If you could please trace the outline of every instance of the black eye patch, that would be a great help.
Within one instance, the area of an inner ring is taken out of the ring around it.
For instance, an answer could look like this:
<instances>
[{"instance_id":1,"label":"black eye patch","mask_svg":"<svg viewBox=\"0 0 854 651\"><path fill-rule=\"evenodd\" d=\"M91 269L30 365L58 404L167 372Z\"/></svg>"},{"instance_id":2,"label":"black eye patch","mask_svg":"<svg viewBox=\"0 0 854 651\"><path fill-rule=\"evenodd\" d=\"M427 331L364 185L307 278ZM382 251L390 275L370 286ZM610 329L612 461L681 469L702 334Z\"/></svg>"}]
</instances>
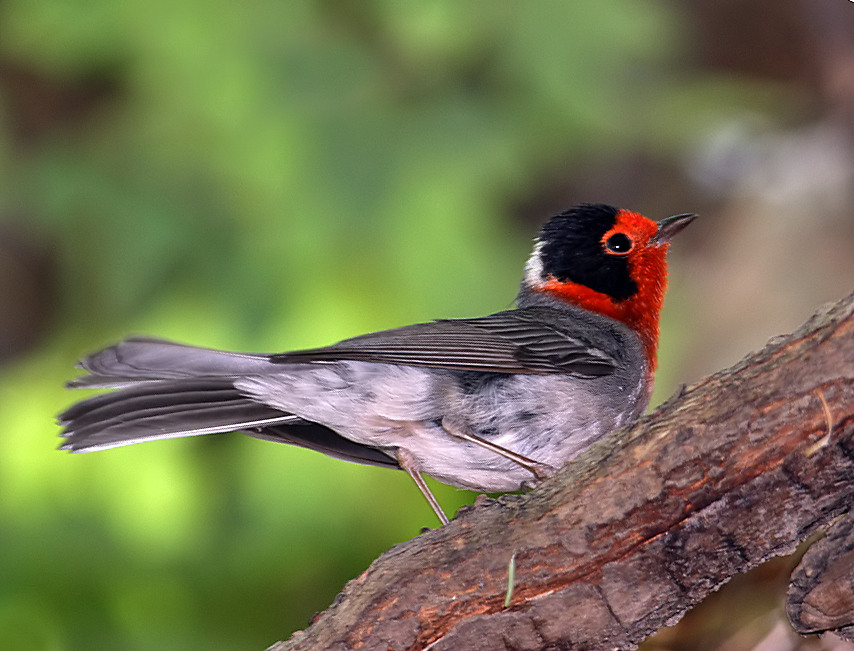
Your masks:
<instances>
[{"instance_id":1,"label":"black eye patch","mask_svg":"<svg viewBox=\"0 0 854 651\"><path fill-rule=\"evenodd\" d=\"M629 272L627 256L633 246L631 239L621 232L615 232L604 241L605 234L615 229L618 211L615 207L599 204L585 204L566 211L554 217L543 227L539 239L541 243L540 257L542 264L542 278L553 277L560 281L577 283L610 296L618 301L630 298L637 292L637 286ZM612 239L617 248L626 247L625 251L612 250L606 247Z\"/></svg>"}]
</instances>

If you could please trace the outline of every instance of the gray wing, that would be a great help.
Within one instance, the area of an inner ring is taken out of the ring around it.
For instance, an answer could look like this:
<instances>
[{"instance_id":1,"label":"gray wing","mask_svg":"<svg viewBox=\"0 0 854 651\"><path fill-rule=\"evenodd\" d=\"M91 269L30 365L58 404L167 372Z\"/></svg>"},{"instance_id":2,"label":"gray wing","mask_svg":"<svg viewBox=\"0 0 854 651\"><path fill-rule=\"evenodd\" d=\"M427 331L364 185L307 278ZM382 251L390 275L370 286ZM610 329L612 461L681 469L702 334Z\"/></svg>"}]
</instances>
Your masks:
<instances>
[{"instance_id":1,"label":"gray wing","mask_svg":"<svg viewBox=\"0 0 854 651\"><path fill-rule=\"evenodd\" d=\"M614 358L579 335L561 330L555 310L533 309L511 310L480 318L441 320L372 333L345 340L331 346L272 355L269 360L275 364L285 364L341 360L352 360L460 370L515 374L573 374L587 376L611 375L616 365Z\"/></svg>"}]
</instances>

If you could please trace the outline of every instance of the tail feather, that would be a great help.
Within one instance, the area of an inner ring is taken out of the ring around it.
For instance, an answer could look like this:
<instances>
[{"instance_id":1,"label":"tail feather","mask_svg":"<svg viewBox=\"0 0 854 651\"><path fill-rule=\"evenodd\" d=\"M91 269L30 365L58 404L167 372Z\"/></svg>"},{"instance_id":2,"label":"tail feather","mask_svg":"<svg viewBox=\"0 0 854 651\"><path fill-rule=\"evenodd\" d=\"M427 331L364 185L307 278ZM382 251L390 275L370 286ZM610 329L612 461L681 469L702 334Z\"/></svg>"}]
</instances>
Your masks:
<instances>
[{"instance_id":1,"label":"tail feather","mask_svg":"<svg viewBox=\"0 0 854 651\"><path fill-rule=\"evenodd\" d=\"M81 419L102 413L102 409L115 406L120 404L119 395L124 400L137 400L149 398L159 403L168 404L168 396L174 395L188 398L193 394L202 394L206 397L219 395L225 397L224 391L235 396L239 395L232 385L222 380L211 379L180 383L165 381L154 381L134 384L119 392L113 392L97 395L83 400L70 406L58 416L59 423L64 425L73 421L81 423ZM182 398L177 398L179 405Z\"/></svg>"},{"instance_id":2,"label":"tail feather","mask_svg":"<svg viewBox=\"0 0 854 651\"><path fill-rule=\"evenodd\" d=\"M76 387L122 386L134 381L166 380L193 377L231 377L271 372L278 368L269 361L269 356L261 354L239 353L190 346L165 340L138 337L130 338L84 358L78 366L91 374L72 381L71 386Z\"/></svg>"},{"instance_id":3,"label":"tail feather","mask_svg":"<svg viewBox=\"0 0 854 651\"><path fill-rule=\"evenodd\" d=\"M60 422L64 427L62 435L66 439L61 449L76 451L93 451L154 440L227 432L276 424L283 424L294 421L295 416L253 401L243 396L226 381L198 383L177 381L161 381L90 398L71 407L60 415Z\"/></svg>"},{"instance_id":4,"label":"tail feather","mask_svg":"<svg viewBox=\"0 0 854 651\"><path fill-rule=\"evenodd\" d=\"M173 416L177 424L184 414L198 414L203 410L215 407L224 414L229 410L249 405L261 407L235 396L232 391L223 391L215 392L180 392L170 395L143 397L124 397L81 415L72 422L76 432L93 426L105 429L119 425L127 426L130 421L143 421L150 424L153 417Z\"/></svg>"},{"instance_id":5,"label":"tail feather","mask_svg":"<svg viewBox=\"0 0 854 651\"><path fill-rule=\"evenodd\" d=\"M236 353L194 347L157 339L131 338L82 359L79 367L89 372L67 384L72 388L105 388L113 391L85 399L69 407L58 416L64 439L60 449L76 452L88 452L156 440L239 431L254 437L309 448L337 458L364 464L397 467L396 458L391 453L347 439L321 424L304 420L295 415L273 408L244 395L234 387L234 381L241 376L282 372L281 365L272 364L267 355Z\"/></svg>"}]
</instances>

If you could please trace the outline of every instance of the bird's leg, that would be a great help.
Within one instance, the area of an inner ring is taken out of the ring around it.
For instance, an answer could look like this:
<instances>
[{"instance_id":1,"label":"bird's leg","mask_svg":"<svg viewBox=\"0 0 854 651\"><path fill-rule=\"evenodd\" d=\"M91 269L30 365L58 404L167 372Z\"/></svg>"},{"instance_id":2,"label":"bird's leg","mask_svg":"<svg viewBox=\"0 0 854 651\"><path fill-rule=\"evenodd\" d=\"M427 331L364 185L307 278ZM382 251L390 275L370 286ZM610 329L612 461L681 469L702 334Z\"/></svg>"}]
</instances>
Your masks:
<instances>
[{"instance_id":1,"label":"bird's leg","mask_svg":"<svg viewBox=\"0 0 854 651\"><path fill-rule=\"evenodd\" d=\"M442 418L441 427L450 435L476 444L494 452L518 464L533 474L537 482L526 482L527 487L532 487L544 479L551 476L557 469L549 465L538 462L466 431L462 428L457 426L446 418Z\"/></svg>"},{"instance_id":2,"label":"bird's leg","mask_svg":"<svg viewBox=\"0 0 854 651\"><path fill-rule=\"evenodd\" d=\"M402 448L398 448L396 456L399 466L409 474L443 525L448 524L449 521L443 510L425 482L417 466L416 461L410 452Z\"/></svg>"}]
</instances>

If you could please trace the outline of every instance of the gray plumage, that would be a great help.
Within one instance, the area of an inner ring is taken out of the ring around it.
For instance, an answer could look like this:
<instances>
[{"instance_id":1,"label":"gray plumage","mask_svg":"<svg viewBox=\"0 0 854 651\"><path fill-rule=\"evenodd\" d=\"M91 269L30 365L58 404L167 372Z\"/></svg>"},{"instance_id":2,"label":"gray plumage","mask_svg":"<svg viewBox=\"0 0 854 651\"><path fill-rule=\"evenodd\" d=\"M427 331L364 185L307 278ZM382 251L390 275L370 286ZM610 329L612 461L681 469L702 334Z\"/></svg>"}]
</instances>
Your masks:
<instances>
[{"instance_id":1,"label":"gray plumage","mask_svg":"<svg viewBox=\"0 0 854 651\"><path fill-rule=\"evenodd\" d=\"M491 450L448 433L449 428L467 432L541 463L558 466L641 411L646 401L645 362L638 336L622 323L576 308L550 296L522 291L517 309L477 319L445 320L369 334L323 348L272 355L233 353L144 338L131 338L88 357L79 364L88 374L69 383L75 387L116 389L77 403L60 415L66 449L74 452L97 450L151 440L234 431L318 450L346 460L377 465L398 466L399 450L404 448L416 461L417 469L451 485L478 490L516 490L533 478L529 470Z\"/></svg>"}]
</instances>

